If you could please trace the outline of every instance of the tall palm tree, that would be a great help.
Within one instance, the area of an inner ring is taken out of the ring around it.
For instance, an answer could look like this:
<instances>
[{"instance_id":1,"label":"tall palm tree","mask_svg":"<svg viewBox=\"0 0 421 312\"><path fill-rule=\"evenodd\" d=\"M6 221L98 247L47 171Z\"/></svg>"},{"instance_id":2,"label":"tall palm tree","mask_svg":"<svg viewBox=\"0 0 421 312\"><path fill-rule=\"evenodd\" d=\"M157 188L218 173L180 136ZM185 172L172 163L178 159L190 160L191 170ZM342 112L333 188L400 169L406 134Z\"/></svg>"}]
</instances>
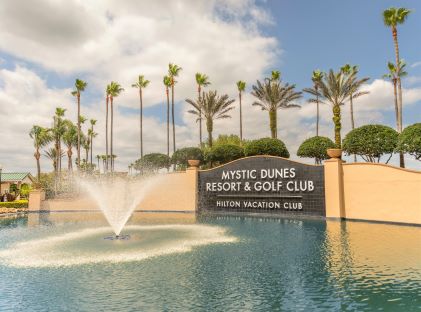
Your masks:
<instances>
[{"instance_id":1,"label":"tall palm tree","mask_svg":"<svg viewBox=\"0 0 421 312\"><path fill-rule=\"evenodd\" d=\"M170 134L169 125L170 115L169 113L170 109L169 100L169 89L171 85L171 78L168 76L164 76L163 81L165 88L166 92L167 104L167 155L169 158L169 151L170 147L169 138L169 132Z\"/></svg>"},{"instance_id":2,"label":"tall palm tree","mask_svg":"<svg viewBox=\"0 0 421 312\"><path fill-rule=\"evenodd\" d=\"M64 153L63 152L59 153L57 153L57 149L54 147L52 147L47 150L44 151L44 156L50 159L53 163L53 168L56 173L58 169L58 164L57 160L61 157L63 157Z\"/></svg>"},{"instance_id":3,"label":"tall palm tree","mask_svg":"<svg viewBox=\"0 0 421 312\"><path fill-rule=\"evenodd\" d=\"M243 140L243 135L242 118L242 92L244 92L246 87L246 83L245 82L240 80L241 81L237 81L236 86L237 84L237 89L239 93L239 98L240 116L240 137L241 143Z\"/></svg>"},{"instance_id":4,"label":"tall palm tree","mask_svg":"<svg viewBox=\"0 0 421 312\"><path fill-rule=\"evenodd\" d=\"M89 128L91 129L88 129L88 138L89 142L90 160L89 162L92 168L93 162L93 138L94 138L98 135L96 134L98 133L94 132L93 128Z\"/></svg>"},{"instance_id":5,"label":"tall palm tree","mask_svg":"<svg viewBox=\"0 0 421 312\"><path fill-rule=\"evenodd\" d=\"M172 120L173 140L173 151L174 153L176 149L175 128L175 120L174 93L174 87L176 82L175 77L178 77L179 73L182 69L182 68L175 64L169 63L168 75L171 81L171 97L172 109L171 107L172 115ZM175 166L174 164L174 168L175 170Z\"/></svg>"},{"instance_id":6,"label":"tall palm tree","mask_svg":"<svg viewBox=\"0 0 421 312\"><path fill-rule=\"evenodd\" d=\"M99 174L100 172L100 163L101 155L96 155L98 170Z\"/></svg>"},{"instance_id":7,"label":"tall palm tree","mask_svg":"<svg viewBox=\"0 0 421 312\"><path fill-rule=\"evenodd\" d=\"M409 9L403 8L398 8L392 7L383 11L383 19L385 26L386 26L391 28L394 45L395 51L395 61L396 71L400 73L400 60L398 40L397 26L404 23L411 12ZM402 109L403 106L402 101L402 93L401 80L399 76L397 78L398 103L399 123L398 128L398 132L401 133L402 131L402 124L403 122L402 115L403 110ZM400 153L400 167L404 168L405 166L403 153Z\"/></svg>"},{"instance_id":8,"label":"tall palm tree","mask_svg":"<svg viewBox=\"0 0 421 312\"><path fill-rule=\"evenodd\" d=\"M77 126L76 126L69 120L64 120L65 128L66 129L64 134L62 138L64 143L65 144L67 148L68 164L68 172L71 173L72 171L73 164L72 163L72 153L73 155L72 149L73 147L77 147Z\"/></svg>"},{"instance_id":9,"label":"tall palm tree","mask_svg":"<svg viewBox=\"0 0 421 312\"><path fill-rule=\"evenodd\" d=\"M67 110L59 107L57 107L53 119L54 121L52 130L54 137L55 141L56 155L58 157L61 155L61 139L66 130L63 122L63 118L65 114L66 111ZM61 159L62 158L57 158L56 163L57 161L57 172L55 172L56 176L60 171L61 174Z\"/></svg>"},{"instance_id":10,"label":"tall palm tree","mask_svg":"<svg viewBox=\"0 0 421 312\"><path fill-rule=\"evenodd\" d=\"M188 112L197 116L197 118L202 118L206 120L206 125L208 133L208 141L209 147L212 147L213 140L212 138L213 126L214 120L220 119L231 118L231 116L227 113L233 109L234 109L233 103L236 99L229 99L229 96L227 94L218 96L216 91L210 91L204 94L200 102L198 101L194 101L190 99L186 99L186 102L190 104L194 109Z\"/></svg>"},{"instance_id":11,"label":"tall palm tree","mask_svg":"<svg viewBox=\"0 0 421 312\"><path fill-rule=\"evenodd\" d=\"M86 165L85 169L89 168L88 167L87 164L88 166L89 154L91 141L90 143L90 129L88 129L88 133L86 134L82 134L81 140L81 144L83 148L85 151L85 157L83 161Z\"/></svg>"},{"instance_id":12,"label":"tall palm tree","mask_svg":"<svg viewBox=\"0 0 421 312\"><path fill-rule=\"evenodd\" d=\"M87 82L84 81L80 79L76 79L75 84L75 89L72 93L73 96L76 96L77 100L78 109L77 110L78 130L78 142L77 149L78 161L77 165L79 169L80 163L80 144L81 128L80 121L79 123L80 117L80 98L81 92L85 91L85 89L87 86Z\"/></svg>"},{"instance_id":13,"label":"tall palm tree","mask_svg":"<svg viewBox=\"0 0 421 312\"><path fill-rule=\"evenodd\" d=\"M407 75L407 73L405 70L406 64L403 60L399 60L399 73L397 67L394 63L390 62L388 62L388 68L389 72L382 77L388 79L392 82L394 90L394 103L395 109L396 125L396 129L399 130L399 109L398 104L397 87L397 83L398 77L403 77Z\"/></svg>"},{"instance_id":14,"label":"tall palm tree","mask_svg":"<svg viewBox=\"0 0 421 312\"><path fill-rule=\"evenodd\" d=\"M268 79L272 81L280 81L281 77L281 72L277 70L273 70L272 72L271 70L271 77L269 78Z\"/></svg>"},{"instance_id":15,"label":"tall palm tree","mask_svg":"<svg viewBox=\"0 0 421 312\"><path fill-rule=\"evenodd\" d=\"M358 66L356 65L351 66L350 64L345 64L345 65L341 67L341 71L346 75L350 75L354 72L356 78L353 83L351 93L349 96L350 108L351 123L352 131L355 127L355 123L353 105L353 99L357 98L363 95L365 95L369 93L368 91L358 91L363 84L369 80L369 78L367 77L361 79L357 79L358 70Z\"/></svg>"},{"instance_id":16,"label":"tall palm tree","mask_svg":"<svg viewBox=\"0 0 421 312\"><path fill-rule=\"evenodd\" d=\"M93 150L93 138L97 136L97 133L94 132L94 127L97 121L98 120L92 119L90 121L91 126L90 133L90 143L91 141L90 148L90 163L92 166L93 162L93 154L92 156Z\"/></svg>"},{"instance_id":17,"label":"tall palm tree","mask_svg":"<svg viewBox=\"0 0 421 312\"><path fill-rule=\"evenodd\" d=\"M313 95L321 97L331 104L333 109L333 116L335 139L335 144L337 148L341 148L341 111L340 106L345 104L345 102L353 92L353 85L356 79L356 73L352 73L349 75L345 75L341 70L336 73L331 69L327 74L325 73L322 78L318 83L318 91L310 89L306 91Z\"/></svg>"},{"instance_id":18,"label":"tall palm tree","mask_svg":"<svg viewBox=\"0 0 421 312\"><path fill-rule=\"evenodd\" d=\"M198 88L198 99L200 103L201 97L202 87L206 87L206 86L210 85L209 78L207 75L203 74L198 72L199 73L196 73L195 77ZM200 147L202 144L202 120L203 119L199 118L199 137Z\"/></svg>"},{"instance_id":19,"label":"tall palm tree","mask_svg":"<svg viewBox=\"0 0 421 312\"><path fill-rule=\"evenodd\" d=\"M317 108L316 119L316 136L319 136L319 127L320 115L319 104L321 103L319 98L318 91L318 84L321 80L323 77L323 72L319 70L315 70L312 74L313 88L306 88L302 90L305 92L314 94L312 92L313 90L316 95L316 98L309 99L309 102L314 103L312 102L316 103Z\"/></svg>"},{"instance_id":20,"label":"tall palm tree","mask_svg":"<svg viewBox=\"0 0 421 312\"><path fill-rule=\"evenodd\" d=\"M106 87L106 129L106 135L105 133L106 141L106 151L105 158L104 173L108 171L108 155L109 147L108 143L109 143L108 137L109 129L108 131L109 109L109 102L110 96L111 84L108 84Z\"/></svg>"},{"instance_id":21,"label":"tall palm tree","mask_svg":"<svg viewBox=\"0 0 421 312\"><path fill-rule=\"evenodd\" d=\"M53 138L52 137L50 130L39 126L38 125L34 125L30 131L29 136L33 139L34 143L35 151L34 156L36 160L37 166L37 180L39 183L40 179L41 170L40 163L40 148L44 147L45 146L51 142Z\"/></svg>"},{"instance_id":22,"label":"tall palm tree","mask_svg":"<svg viewBox=\"0 0 421 312\"><path fill-rule=\"evenodd\" d=\"M110 107L111 111L110 128L110 155L114 156L113 153L113 104L114 98L119 96L124 89L116 82L111 81L110 86ZM111 170L113 173L114 169L114 158L116 157L111 157Z\"/></svg>"},{"instance_id":23,"label":"tall palm tree","mask_svg":"<svg viewBox=\"0 0 421 312\"><path fill-rule=\"evenodd\" d=\"M295 92L295 85L284 84L279 80L265 79L264 83L261 83L258 79L256 85L252 85L253 91L250 93L260 101L256 101L251 105L260 107L264 111L268 111L271 134L272 138L277 138L277 109L286 109L301 106L293 103L293 102L302 97L302 92Z\"/></svg>"},{"instance_id":24,"label":"tall palm tree","mask_svg":"<svg viewBox=\"0 0 421 312\"><path fill-rule=\"evenodd\" d=\"M142 90L147 87L150 82L150 81L145 79L143 75L139 75L136 83L132 84L132 87L137 88L139 89L140 109L140 157L143 158L143 101Z\"/></svg>"}]
</instances>

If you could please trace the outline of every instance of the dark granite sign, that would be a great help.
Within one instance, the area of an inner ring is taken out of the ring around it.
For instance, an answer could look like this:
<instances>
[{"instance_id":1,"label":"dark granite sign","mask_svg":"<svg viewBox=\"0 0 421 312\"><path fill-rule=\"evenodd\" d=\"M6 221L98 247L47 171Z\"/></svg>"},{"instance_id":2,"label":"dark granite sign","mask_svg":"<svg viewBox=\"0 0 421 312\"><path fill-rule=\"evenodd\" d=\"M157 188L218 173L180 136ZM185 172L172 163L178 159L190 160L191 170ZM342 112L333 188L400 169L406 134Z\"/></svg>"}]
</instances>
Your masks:
<instances>
[{"instance_id":1,"label":"dark granite sign","mask_svg":"<svg viewBox=\"0 0 421 312\"><path fill-rule=\"evenodd\" d=\"M200 211L257 212L325 216L324 170L322 166L309 165L277 157L263 156L244 158L213 169L199 171L199 183L198 206Z\"/></svg>"}]
</instances>

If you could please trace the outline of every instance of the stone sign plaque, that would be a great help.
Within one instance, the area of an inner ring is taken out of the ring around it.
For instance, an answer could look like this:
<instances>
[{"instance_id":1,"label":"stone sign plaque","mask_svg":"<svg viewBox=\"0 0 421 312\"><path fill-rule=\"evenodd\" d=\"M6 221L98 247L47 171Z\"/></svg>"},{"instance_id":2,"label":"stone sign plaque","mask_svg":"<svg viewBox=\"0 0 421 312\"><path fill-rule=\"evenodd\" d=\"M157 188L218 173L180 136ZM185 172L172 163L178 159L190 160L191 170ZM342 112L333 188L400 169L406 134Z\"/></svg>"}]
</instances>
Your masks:
<instances>
[{"instance_id":1,"label":"stone sign plaque","mask_svg":"<svg viewBox=\"0 0 421 312\"><path fill-rule=\"evenodd\" d=\"M198 208L202 211L254 212L325 216L324 168L320 166L309 165L278 157L264 156L255 156L241 159L213 169L199 171L198 184L199 189L198 200Z\"/></svg>"}]
</instances>

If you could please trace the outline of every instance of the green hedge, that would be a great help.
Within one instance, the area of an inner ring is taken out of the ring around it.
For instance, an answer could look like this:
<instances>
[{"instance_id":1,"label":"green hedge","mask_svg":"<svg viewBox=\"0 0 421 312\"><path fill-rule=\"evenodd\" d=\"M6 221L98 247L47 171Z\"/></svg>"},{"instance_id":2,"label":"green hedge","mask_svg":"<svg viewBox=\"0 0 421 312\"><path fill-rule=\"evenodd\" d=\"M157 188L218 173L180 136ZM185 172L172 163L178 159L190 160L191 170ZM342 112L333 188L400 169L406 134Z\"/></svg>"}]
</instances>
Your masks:
<instances>
[{"instance_id":1,"label":"green hedge","mask_svg":"<svg viewBox=\"0 0 421 312\"><path fill-rule=\"evenodd\" d=\"M28 200L17 200L19 201L7 202L0 202L0 208L28 208Z\"/></svg>"},{"instance_id":2,"label":"green hedge","mask_svg":"<svg viewBox=\"0 0 421 312\"><path fill-rule=\"evenodd\" d=\"M287 158L291 157L285 145L281 140L273 138L263 138L261 139L255 140L248 142L245 146L244 150L245 156L264 155L272 155Z\"/></svg>"},{"instance_id":3,"label":"green hedge","mask_svg":"<svg viewBox=\"0 0 421 312\"><path fill-rule=\"evenodd\" d=\"M232 144L223 144L214 147L206 153L205 157L205 161L209 163L214 163L223 164L243 157L244 153L242 147Z\"/></svg>"}]
</instances>

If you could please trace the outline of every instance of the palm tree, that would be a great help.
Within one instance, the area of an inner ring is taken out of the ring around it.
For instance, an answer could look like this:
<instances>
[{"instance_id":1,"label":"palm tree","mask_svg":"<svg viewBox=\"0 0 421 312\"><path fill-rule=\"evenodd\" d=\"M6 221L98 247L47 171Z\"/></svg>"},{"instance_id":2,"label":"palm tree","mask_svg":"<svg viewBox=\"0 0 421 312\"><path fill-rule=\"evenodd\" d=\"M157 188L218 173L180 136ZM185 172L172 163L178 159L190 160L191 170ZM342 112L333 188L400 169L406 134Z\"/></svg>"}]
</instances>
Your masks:
<instances>
[{"instance_id":1,"label":"palm tree","mask_svg":"<svg viewBox=\"0 0 421 312\"><path fill-rule=\"evenodd\" d=\"M403 77L407 75L407 72L405 71L406 63L402 60L400 60L399 63L399 73L394 63L390 62L388 62L388 68L389 72L387 74L383 75L383 78L390 79L393 85L394 91L394 104L395 108L396 126L397 131L399 128L399 109L398 104L397 87L397 83L398 77Z\"/></svg>"},{"instance_id":2,"label":"palm tree","mask_svg":"<svg viewBox=\"0 0 421 312\"><path fill-rule=\"evenodd\" d=\"M175 64L169 63L168 75L171 81L171 95L172 109L171 107L172 113L172 118L173 138L173 152L175 152L176 148L175 130L175 126L174 97L174 87L176 82L175 77L177 77L182 69L182 68ZM175 170L175 166L174 164L174 168Z\"/></svg>"},{"instance_id":3,"label":"palm tree","mask_svg":"<svg viewBox=\"0 0 421 312\"><path fill-rule=\"evenodd\" d=\"M132 84L132 87L137 88L139 89L140 109L140 156L142 159L143 155L143 104L142 89L146 88L150 82L150 81L145 79L143 75L139 75L136 83Z\"/></svg>"},{"instance_id":4,"label":"palm tree","mask_svg":"<svg viewBox=\"0 0 421 312\"><path fill-rule=\"evenodd\" d=\"M75 89L72 93L73 96L76 96L77 100L78 110L77 108L78 132L78 140L77 149L78 161L77 165L79 169L80 165L80 139L81 133L80 116L80 98L81 92L83 92L87 86L86 82L80 79L76 79L75 84Z\"/></svg>"},{"instance_id":5,"label":"palm tree","mask_svg":"<svg viewBox=\"0 0 421 312\"><path fill-rule=\"evenodd\" d=\"M199 73L196 73L195 77L198 88L198 99L200 103L201 97L201 88L210 85L209 78L207 75L203 74L198 72ZM199 118L199 137L200 147L202 144L202 120L203 119Z\"/></svg>"},{"instance_id":6,"label":"palm tree","mask_svg":"<svg viewBox=\"0 0 421 312\"><path fill-rule=\"evenodd\" d=\"M270 79L266 79L263 84L258 80L256 85L252 85L253 91L250 93L260 101L253 102L252 106L259 106L264 111L268 111L270 124L271 136L273 138L277 138L277 109L284 109L296 107L301 107L293 102L301 97L303 92L295 92L295 85L283 84L280 80Z\"/></svg>"},{"instance_id":7,"label":"palm tree","mask_svg":"<svg viewBox=\"0 0 421 312\"><path fill-rule=\"evenodd\" d=\"M62 138L64 143L67 147L68 165L68 172L70 173L72 170L72 147L76 146L77 148L77 126L75 126L70 120L66 120L64 121L65 127L65 133L64 133Z\"/></svg>"},{"instance_id":8,"label":"palm tree","mask_svg":"<svg viewBox=\"0 0 421 312\"><path fill-rule=\"evenodd\" d=\"M240 116L240 138L241 142L243 141L242 116L242 92L246 91L245 90L246 84L245 82L240 80L241 81L237 81L237 83L236 83L239 94L239 98Z\"/></svg>"},{"instance_id":9,"label":"palm tree","mask_svg":"<svg viewBox=\"0 0 421 312\"><path fill-rule=\"evenodd\" d=\"M52 141L52 136L50 130L39 126L38 125L34 125L31 130L29 134L30 137L34 140L34 144L35 150L34 156L36 160L37 164L37 181L40 182L40 176L41 172L40 163L40 149L48 144Z\"/></svg>"},{"instance_id":10,"label":"palm tree","mask_svg":"<svg viewBox=\"0 0 421 312\"><path fill-rule=\"evenodd\" d=\"M101 155L96 155L98 168L98 172L100 173L100 163Z\"/></svg>"},{"instance_id":11,"label":"palm tree","mask_svg":"<svg viewBox=\"0 0 421 312\"><path fill-rule=\"evenodd\" d=\"M90 148L90 163L92 166L93 162L93 154L92 156L93 150L93 138L97 136L97 133L94 132L94 127L97 121L98 120L92 119L90 121L91 127L90 131L88 131L90 135L90 139L91 143Z\"/></svg>"},{"instance_id":12,"label":"palm tree","mask_svg":"<svg viewBox=\"0 0 421 312\"><path fill-rule=\"evenodd\" d=\"M56 155L58 158L61 154L61 139L66 129L65 130L65 126L63 123L63 119L66 109L61 108L57 107L53 118L54 120L52 131L55 139L55 147L57 151ZM57 172L54 173L57 175L59 170L61 174L61 158L59 158L55 161L57 161Z\"/></svg>"},{"instance_id":13,"label":"palm tree","mask_svg":"<svg viewBox=\"0 0 421 312\"><path fill-rule=\"evenodd\" d=\"M85 151L85 155L84 162L86 165L86 170L88 167L88 162L90 147L90 132L89 134L90 129L89 128L87 135L83 134L82 135L81 140L81 144L83 148Z\"/></svg>"},{"instance_id":14,"label":"palm tree","mask_svg":"<svg viewBox=\"0 0 421 312\"><path fill-rule=\"evenodd\" d=\"M113 106L113 102L114 98L119 96L124 89L116 82L111 81L110 86L110 94L109 92L110 100L111 115L110 126L110 154L114 156L113 153ZM114 169L114 158L116 157L111 157L111 170L113 173Z\"/></svg>"},{"instance_id":15,"label":"palm tree","mask_svg":"<svg viewBox=\"0 0 421 312\"><path fill-rule=\"evenodd\" d=\"M312 103L315 102L317 107L316 120L316 136L319 136L319 125L320 115L319 104L321 103L319 98L318 91L318 84L321 80L323 77L323 72L319 70L315 70L312 74L313 88L306 88L302 91L313 94L315 93L317 98L313 99L314 98L307 100Z\"/></svg>"},{"instance_id":16,"label":"palm tree","mask_svg":"<svg viewBox=\"0 0 421 312\"><path fill-rule=\"evenodd\" d=\"M342 71L336 73L331 69L327 74L325 73L322 78L318 83L318 91L312 89L308 89L307 92L315 96L321 97L332 104L333 112L333 117L335 137L335 144L337 148L341 148L341 111L340 106L345 104L345 102L353 92L353 86L355 82L356 78L356 73L354 72L349 75L345 75Z\"/></svg>"},{"instance_id":17,"label":"palm tree","mask_svg":"<svg viewBox=\"0 0 421 312\"><path fill-rule=\"evenodd\" d=\"M104 173L108 171L108 149L109 151L108 144L109 140L108 139L108 132L109 134L108 127L108 122L109 108L110 90L111 86L110 84L106 86L106 136L105 134L106 140L106 153L104 157L105 157L105 165L103 166L104 168Z\"/></svg>"},{"instance_id":18,"label":"palm tree","mask_svg":"<svg viewBox=\"0 0 421 312\"><path fill-rule=\"evenodd\" d=\"M389 27L391 28L394 45L395 51L395 58L396 72L400 73L400 60L397 29L397 26L404 23L411 12L409 9L403 8L398 8L392 7L383 11L383 19L385 26ZM399 76L397 76L398 98L398 109L399 117L398 132L401 133L403 120L402 119L402 106L403 108L402 99L402 93L401 80ZM400 153L400 167L405 168L404 157L403 153Z\"/></svg>"},{"instance_id":19,"label":"palm tree","mask_svg":"<svg viewBox=\"0 0 421 312\"><path fill-rule=\"evenodd\" d=\"M271 81L280 81L281 77L281 72L277 70L273 70L272 72L271 70L271 77L267 79L269 79Z\"/></svg>"},{"instance_id":20,"label":"palm tree","mask_svg":"<svg viewBox=\"0 0 421 312\"><path fill-rule=\"evenodd\" d=\"M170 131L169 130L169 113L170 109L169 102L169 89L171 85L171 78L168 76L164 76L163 81L163 82L165 86L167 102L167 156L169 157L169 135Z\"/></svg>"},{"instance_id":21,"label":"palm tree","mask_svg":"<svg viewBox=\"0 0 421 312\"><path fill-rule=\"evenodd\" d=\"M206 120L206 125L208 133L208 141L209 147L212 147L213 140L212 139L213 126L214 120L220 119L231 118L231 116L227 113L233 109L232 103L236 100L234 99L229 99L229 96L227 94L220 96L218 96L216 91L209 91L203 95L202 101L194 101L190 99L186 99L186 102L193 106L194 110L189 110L189 113L193 114L197 116L197 118L202 118Z\"/></svg>"},{"instance_id":22,"label":"palm tree","mask_svg":"<svg viewBox=\"0 0 421 312\"><path fill-rule=\"evenodd\" d=\"M56 173L58 169L58 163L57 161L59 158L64 156L64 152L58 153L55 147L52 147L47 150L44 151L44 156L50 159L53 163L53 168Z\"/></svg>"},{"instance_id":23,"label":"palm tree","mask_svg":"<svg viewBox=\"0 0 421 312\"><path fill-rule=\"evenodd\" d=\"M353 106L353 99L357 98L360 96L365 95L369 93L368 91L358 91L363 84L369 80L368 76L365 78L359 79L355 79L353 83L351 93L349 96L350 108L351 123L352 131L355 127L354 113ZM350 75L355 72L355 78L358 73L358 66L354 65L352 66L349 64L345 64L345 65L341 67L341 71L346 75Z\"/></svg>"}]
</instances>

